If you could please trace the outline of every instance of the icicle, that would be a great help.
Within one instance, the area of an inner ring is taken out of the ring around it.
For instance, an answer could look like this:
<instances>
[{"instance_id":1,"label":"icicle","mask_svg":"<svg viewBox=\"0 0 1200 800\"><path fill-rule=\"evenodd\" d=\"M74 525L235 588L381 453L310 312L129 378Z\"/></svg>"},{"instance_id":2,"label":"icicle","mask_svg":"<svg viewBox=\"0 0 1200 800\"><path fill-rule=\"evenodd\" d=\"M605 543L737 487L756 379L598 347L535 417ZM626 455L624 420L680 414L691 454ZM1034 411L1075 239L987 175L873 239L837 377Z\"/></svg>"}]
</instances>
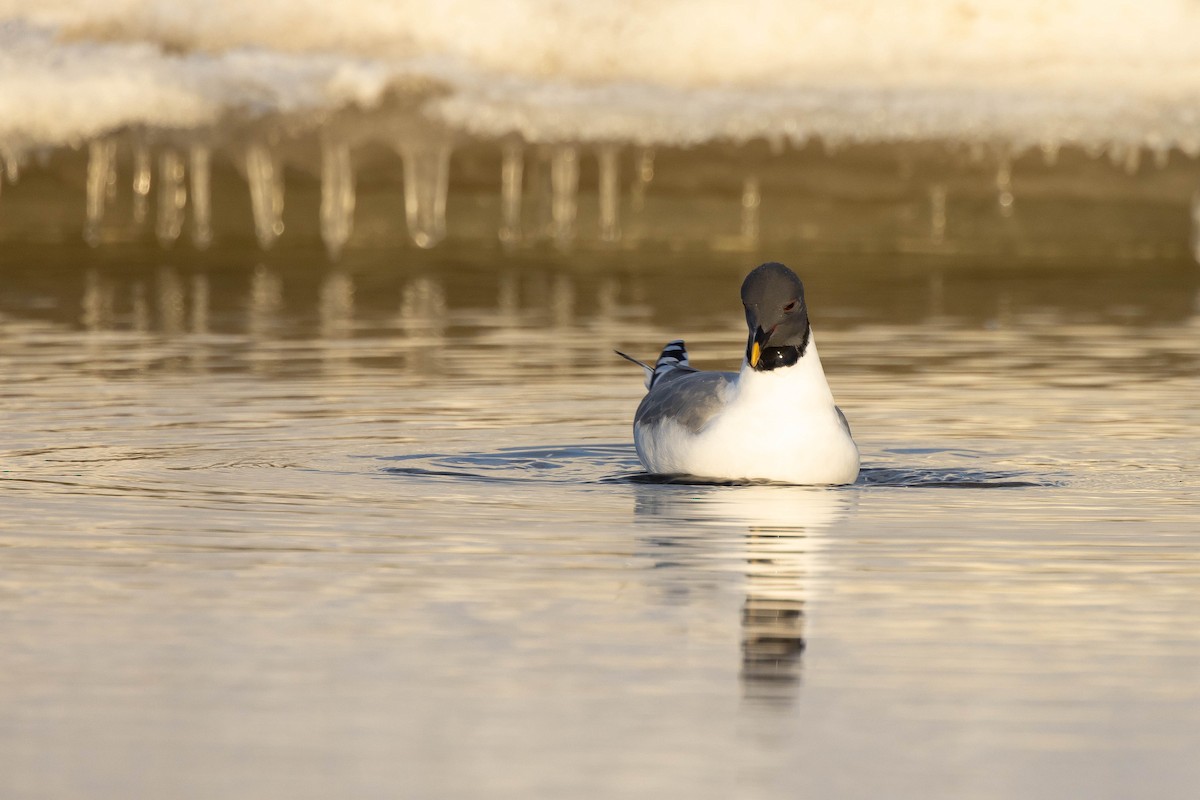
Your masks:
<instances>
[{"instance_id":1,"label":"icicle","mask_svg":"<svg viewBox=\"0 0 1200 800\"><path fill-rule=\"evenodd\" d=\"M997 201L1003 217L1011 217L1015 198L1012 189L1012 172L1011 163L1008 156L1002 156L998 167L995 182L997 190Z\"/></svg>"},{"instance_id":2,"label":"icicle","mask_svg":"<svg viewBox=\"0 0 1200 800\"><path fill-rule=\"evenodd\" d=\"M320 222L322 240L331 259L338 258L353 229L353 220L356 200L354 175L349 146L346 142L321 138L322 156Z\"/></svg>"},{"instance_id":3,"label":"icicle","mask_svg":"<svg viewBox=\"0 0 1200 800\"><path fill-rule=\"evenodd\" d=\"M605 242L615 242L620 239L619 216L619 194L618 151L617 147L609 145L600 148L597 155L599 171L598 188L599 212L599 238Z\"/></svg>"},{"instance_id":4,"label":"icicle","mask_svg":"<svg viewBox=\"0 0 1200 800\"><path fill-rule=\"evenodd\" d=\"M550 169L550 176L552 199L551 211L553 239L561 246L568 245L574 237L577 214L578 168L578 148L573 145L561 145L554 148L551 156Z\"/></svg>"},{"instance_id":5,"label":"icicle","mask_svg":"<svg viewBox=\"0 0 1200 800\"><path fill-rule=\"evenodd\" d=\"M646 192L654 177L654 162L655 154L653 149L643 148L637 158L635 173L635 179L631 187L631 207L634 212L639 212L644 208Z\"/></svg>"},{"instance_id":6,"label":"icicle","mask_svg":"<svg viewBox=\"0 0 1200 800\"><path fill-rule=\"evenodd\" d=\"M1104 152L1108 157L1111 164L1114 166L1120 165L1123 160L1125 150L1124 146L1118 143L1110 143Z\"/></svg>"},{"instance_id":7,"label":"icicle","mask_svg":"<svg viewBox=\"0 0 1200 800\"><path fill-rule=\"evenodd\" d=\"M1054 166L1058 160L1061 144L1056 140L1049 139L1043 141L1040 146L1043 157L1044 164L1048 166Z\"/></svg>"},{"instance_id":8,"label":"icicle","mask_svg":"<svg viewBox=\"0 0 1200 800\"><path fill-rule=\"evenodd\" d=\"M207 145L193 145L189 151L192 221L191 238L194 246L201 251L207 249L212 242L211 209L211 151Z\"/></svg>"},{"instance_id":9,"label":"icicle","mask_svg":"<svg viewBox=\"0 0 1200 800\"><path fill-rule=\"evenodd\" d=\"M1140 161L1140 147L1124 143L1113 143L1108 147L1107 154L1113 166L1122 168L1129 174L1135 174Z\"/></svg>"},{"instance_id":10,"label":"icicle","mask_svg":"<svg viewBox=\"0 0 1200 800\"><path fill-rule=\"evenodd\" d=\"M172 246L182 231L187 194L184 182L185 170L183 161L179 153L173 149L167 147L159 154L159 179L155 230L159 243L165 247Z\"/></svg>"},{"instance_id":11,"label":"icicle","mask_svg":"<svg viewBox=\"0 0 1200 800\"><path fill-rule=\"evenodd\" d=\"M1137 146L1130 146L1125 154L1122 166L1128 175L1135 175L1138 171L1140 164L1141 152L1141 148Z\"/></svg>"},{"instance_id":12,"label":"icicle","mask_svg":"<svg viewBox=\"0 0 1200 800\"><path fill-rule=\"evenodd\" d=\"M446 207L451 147L447 142L426 144L406 144L401 147L404 166L404 178L406 223L410 236L418 247L425 249L432 248L444 238L446 231Z\"/></svg>"},{"instance_id":13,"label":"icicle","mask_svg":"<svg viewBox=\"0 0 1200 800\"><path fill-rule=\"evenodd\" d=\"M936 245L944 242L946 227L946 212L947 190L945 184L940 183L930 187L931 239Z\"/></svg>"},{"instance_id":14,"label":"icicle","mask_svg":"<svg viewBox=\"0 0 1200 800\"><path fill-rule=\"evenodd\" d=\"M537 146L527 182L533 200L535 218L533 228L537 239L549 238L553 233L551 175L551 164L554 147L543 144Z\"/></svg>"},{"instance_id":15,"label":"icicle","mask_svg":"<svg viewBox=\"0 0 1200 800\"><path fill-rule=\"evenodd\" d=\"M257 143L248 148L246 154L246 172L249 185L256 235L261 248L268 250L285 229L282 219L284 199L284 188L281 164L275 152L265 144Z\"/></svg>"},{"instance_id":16,"label":"icicle","mask_svg":"<svg viewBox=\"0 0 1200 800\"><path fill-rule=\"evenodd\" d=\"M106 203L111 204L116 200L117 194L117 169L116 142L114 139L111 143L112 149L111 156L108 161L108 171L105 177L105 195Z\"/></svg>"},{"instance_id":17,"label":"icicle","mask_svg":"<svg viewBox=\"0 0 1200 800\"><path fill-rule=\"evenodd\" d=\"M5 177L10 184L16 184L18 176L18 170L16 161L17 157L14 153L5 148L0 147L0 189L2 189Z\"/></svg>"},{"instance_id":18,"label":"icicle","mask_svg":"<svg viewBox=\"0 0 1200 800\"><path fill-rule=\"evenodd\" d=\"M760 183L757 175L751 174L744 179L741 202L741 236L749 246L755 246L758 242L760 230L760 208L761 204Z\"/></svg>"},{"instance_id":19,"label":"icicle","mask_svg":"<svg viewBox=\"0 0 1200 800\"><path fill-rule=\"evenodd\" d=\"M133 194L133 221L138 225L144 224L148 214L149 198L152 182L151 152L148 145L144 142L138 141L134 148L133 159L132 190Z\"/></svg>"},{"instance_id":20,"label":"icicle","mask_svg":"<svg viewBox=\"0 0 1200 800\"><path fill-rule=\"evenodd\" d=\"M114 174L116 143L111 140L94 140L89 145L89 156L87 170L86 193L86 222L84 230L84 240L93 248L101 242L101 231L110 176Z\"/></svg>"},{"instance_id":21,"label":"icicle","mask_svg":"<svg viewBox=\"0 0 1200 800\"><path fill-rule=\"evenodd\" d=\"M498 238L505 244L515 244L521 240L521 225L522 188L524 165L524 156L522 144L515 142L509 142L503 147L501 173L501 225Z\"/></svg>"},{"instance_id":22,"label":"icicle","mask_svg":"<svg viewBox=\"0 0 1200 800\"><path fill-rule=\"evenodd\" d=\"M1200 265L1200 188L1193 194L1191 206L1191 242L1193 259Z\"/></svg>"}]
</instances>

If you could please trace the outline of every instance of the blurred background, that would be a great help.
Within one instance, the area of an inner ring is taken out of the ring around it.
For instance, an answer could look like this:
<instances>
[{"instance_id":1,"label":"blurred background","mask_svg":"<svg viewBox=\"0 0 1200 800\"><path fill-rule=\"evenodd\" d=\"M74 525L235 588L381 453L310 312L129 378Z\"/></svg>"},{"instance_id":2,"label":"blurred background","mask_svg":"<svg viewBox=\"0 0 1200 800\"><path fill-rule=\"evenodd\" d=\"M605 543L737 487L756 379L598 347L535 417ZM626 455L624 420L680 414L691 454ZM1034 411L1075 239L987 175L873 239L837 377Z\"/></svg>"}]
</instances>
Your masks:
<instances>
[{"instance_id":1,"label":"blurred background","mask_svg":"<svg viewBox=\"0 0 1200 800\"><path fill-rule=\"evenodd\" d=\"M501 4L353 1L333 12L319 3L201 5L130 0L99 5L4 2L0 70L0 149L5 183L0 241L134 243L200 251L253 239L262 247L323 245L334 260L347 248L433 248L446 239L482 246L580 248L695 247L727 251L987 253L1158 258L1200 252L1198 65L1192 49L1200 30L1194 3L909 2L895 11L860 2L662 4L651 10L620 2L599 9L542 0Z\"/></svg>"},{"instance_id":2,"label":"blurred background","mask_svg":"<svg viewBox=\"0 0 1200 800\"><path fill-rule=\"evenodd\" d=\"M609 2L575 0L262 2L0 0L0 694L0 795L6 798L606 797L1185 798L1200 784L1200 507L1200 382L1200 6L1195 1ZM643 474L630 439L643 376L611 350L652 359L667 340L684 337L698 367L737 369L746 337L737 290L748 269L765 260L785 261L802 275L827 377L864 456L858 484L838 488L660 483Z\"/></svg>"}]
</instances>

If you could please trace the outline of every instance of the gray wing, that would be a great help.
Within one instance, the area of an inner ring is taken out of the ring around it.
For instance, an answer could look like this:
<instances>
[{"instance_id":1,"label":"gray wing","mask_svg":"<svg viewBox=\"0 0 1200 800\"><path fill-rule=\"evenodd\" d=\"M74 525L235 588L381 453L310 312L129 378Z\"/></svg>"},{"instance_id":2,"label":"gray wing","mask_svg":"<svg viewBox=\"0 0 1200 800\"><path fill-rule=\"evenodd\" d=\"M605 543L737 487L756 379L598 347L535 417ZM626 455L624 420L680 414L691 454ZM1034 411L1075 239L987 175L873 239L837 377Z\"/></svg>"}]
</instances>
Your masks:
<instances>
[{"instance_id":1,"label":"gray wing","mask_svg":"<svg viewBox=\"0 0 1200 800\"><path fill-rule=\"evenodd\" d=\"M677 367L656 380L638 408L634 418L634 426L651 425L670 419L693 433L699 432L726 403L726 387L736 379L736 373L724 372L700 371L690 367Z\"/></svg>"},{"instance_id":2,"label":"gray wing","mask_svg":"<svg viewBox=\"0 0 1200 800\"><path fill-rule=\"evenodd\" d=\"M847 435L852 437L851 430L846 417L839 407L835 406L835 410L839 419L840 425Z\"/></svg>"}]
</instances>

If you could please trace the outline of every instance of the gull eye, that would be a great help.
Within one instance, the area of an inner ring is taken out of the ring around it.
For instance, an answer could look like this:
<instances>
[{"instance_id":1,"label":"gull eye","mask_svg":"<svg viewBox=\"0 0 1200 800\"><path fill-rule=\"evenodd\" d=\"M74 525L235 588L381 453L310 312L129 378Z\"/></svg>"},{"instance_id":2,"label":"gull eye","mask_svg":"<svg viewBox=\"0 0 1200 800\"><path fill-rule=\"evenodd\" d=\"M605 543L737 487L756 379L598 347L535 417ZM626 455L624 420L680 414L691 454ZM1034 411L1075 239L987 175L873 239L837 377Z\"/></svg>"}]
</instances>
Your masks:
<instances>
[{"instance_id":1,"label":"gull eye","mask_svg":"<svg viewBox=\"0 0 1200 800\"><path fill-rule=\"evenodd\" d=\"M790 313L794 312L797 306L797 301L793 300L785 305L783 308L783 313Z\"/></svg>"}]
</instances>

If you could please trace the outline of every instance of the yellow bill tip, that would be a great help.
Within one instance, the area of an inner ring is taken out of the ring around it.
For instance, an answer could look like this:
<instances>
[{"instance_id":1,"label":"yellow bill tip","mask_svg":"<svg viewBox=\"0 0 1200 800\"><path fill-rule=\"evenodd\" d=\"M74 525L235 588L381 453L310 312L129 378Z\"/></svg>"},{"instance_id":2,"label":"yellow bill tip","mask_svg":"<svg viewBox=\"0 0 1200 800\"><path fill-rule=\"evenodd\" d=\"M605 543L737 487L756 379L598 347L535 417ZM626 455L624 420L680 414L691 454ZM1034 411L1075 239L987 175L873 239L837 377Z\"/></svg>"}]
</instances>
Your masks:
<instances>
[{"instance_id":1,"label":"yellow bill tip","mask_svg":"<svg viewBox=\"0 0 1200 800\"><path fill-rule=\"evenodd\" d=\"M753 342L749 362L750 367L755 369L761 355L761 348L759 342Z\"/></svg>"}]
</instances>

